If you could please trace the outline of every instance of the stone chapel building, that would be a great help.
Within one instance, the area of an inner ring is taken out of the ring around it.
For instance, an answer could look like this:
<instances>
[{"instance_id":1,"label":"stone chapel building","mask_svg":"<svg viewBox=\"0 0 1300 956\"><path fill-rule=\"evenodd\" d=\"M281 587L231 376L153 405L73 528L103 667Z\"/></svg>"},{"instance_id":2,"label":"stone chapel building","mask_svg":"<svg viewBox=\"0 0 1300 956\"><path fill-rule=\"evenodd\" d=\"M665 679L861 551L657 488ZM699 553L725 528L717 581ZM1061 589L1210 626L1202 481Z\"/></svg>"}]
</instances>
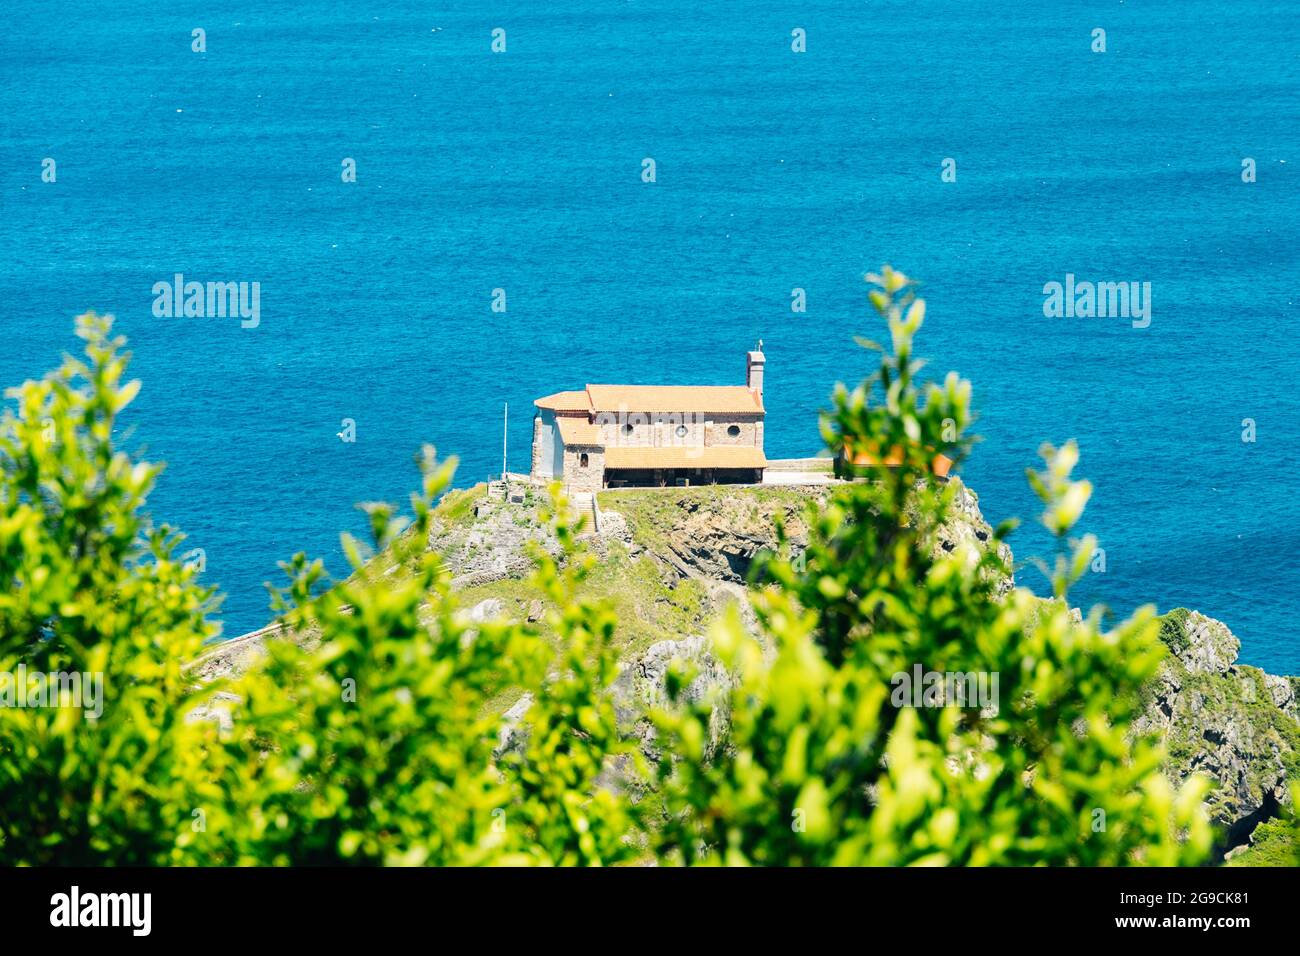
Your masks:
<instances>
[{"instance_id":1,"label":"stone chapel building","mask_svg":"<svg viewBox=\"0 0 1300 956\"><path fill-rule=\"evenodd\" d=\"M733 483L761 483L766 463L763 440L764 411L762 390L765 359L760 346L747 354L745 385L729 386L649 386L588 384L584 390L563 391L537 399L533 433L531 475L543 481L560 480L568 493L590 493L606 487Z\"/></svg>"}]
</instances>

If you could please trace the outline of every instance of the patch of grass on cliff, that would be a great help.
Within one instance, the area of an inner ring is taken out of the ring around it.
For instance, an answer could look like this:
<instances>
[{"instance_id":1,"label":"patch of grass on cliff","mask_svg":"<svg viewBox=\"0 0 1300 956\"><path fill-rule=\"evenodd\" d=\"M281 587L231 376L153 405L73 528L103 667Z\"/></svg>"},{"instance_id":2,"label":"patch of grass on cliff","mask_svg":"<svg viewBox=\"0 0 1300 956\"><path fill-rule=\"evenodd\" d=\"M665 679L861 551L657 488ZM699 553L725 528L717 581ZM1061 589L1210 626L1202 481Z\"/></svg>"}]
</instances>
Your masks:
<instances>
[{"instance_id":1,"label":"patch of grass on cliff","mask_svg":"<svg viewBox=\"0 0 1300 956\"><path fill-rule=\"evenodd\" d=\"M1300 725L1274 704L1262 670L1249 665L1236 665L1236 673L1216 674L1190 673L1174 658L1169 662L1180 669L1179 677L1183 688L1182 699L1192 700L1190 693L1199 695L1202 711L1207 717L1226 718L1234 725L1249 728L1253 736L1249 742L1256 753L1275 753L1291 780L1300 775ZM1170 735L1170 755L1189 756L1200 747L1204 719L1180 722ZM1252 790L1258 782L1251 780Z\"/></svg>"},{"instance_id":2,"label":"patch of grass on cliff","mask_svg":"<svg viewBox=\"0 0 1300 956\"><path fill-rule=\"evenodd\" d=\"M785 512L787 517L801 512L810 497L826 493L824 489L793 486L742 486L712 485L699 487L606 490L599 493L599 502L602 509L616 511L623 515L635 540L647 549L661 554L672 551L669 535L689 514L699 510L733 517L751 527L761 522L766 530L771 531L770 521L764 519L764 507L770 505Z\"/></svg>"},{"instance_id":3,"label":"patch of grass on cliff","mask_svg":"<svg viewBox=\"0 0 1300 956\"><path fill-rule=\"evenodd\" d=\"M1300 834L1292 820L1277 818L1261 823L1251 835L1251 843L1247 849L1233 857L1227 864L1232 867L1293 867L1300 863Z\"/></svg>"},{"instance_id":4,"label":"patch of grass on cliff","mask_svg":"<svg viewBox=\"0 0 1300 956\"><path fill-rule=\"evenodd\" d=\"M644 555L631 559L621 544L613 544L607 559L600 563L582 588L590 594L611 600L619 617L621 635L619 642L624 653L637 655L658 640L677 639L703 632L706 628L710 601L703 585L694 579L669 580L654 560Z\"/></svg>"},{"instance_id":5,"label":"patch of grass on cliff","mask_svg":"<svg viewBox=\"0 0 1300 956\"><path fill-rule=\"evenodd\" d=\"M1183 651L1189 646L1190 641L1186 632L1186 623L1190 615L1190 610L1180 607L1172 610L1160 617L1160 626L1159 637L1164 644L1176 653Z\"/></svg>"},{"instance_id":6,"label":"patch of grass on cliff","mask_svg":"<svg viewBox=\"0 0 1300 956\"><path fill-rule=\"evenodd\" d=\"M620 543L610 545L608 556L600 561L578 589L578 596L584 600L609 601L619 618L620 625L615 635L616 645L621 655L636 655L661 639L678 639L706 631L710 612L710 602L704 586L695 580L668 581L654 560L644 554L633 559ZM514 618L524 617L533 601L541 601L544 609L551 609L541 592L521 579L506 578L460 589L459 594L463 606L469 608L482 601L493 598L502 600L504 614ZM553 639L542 621L540 625L546 638Z\"/></svg>"},{"instance_id":7,"label":"patch of grass on cliff","mask_svg":"<svg viewBox=\"0 0 1300 956\"><path fill-rule=\"evenodd\" d=\"M668 581L657 563L645 554L632 559L620 543L612 543L607 554L578 589L578 598L610 602L620 621L614 640L620 657L630 660L655 643L704 633L714 611L705 587L695 579ZM542 592L521 579L503 579L459 589L458 594L462 607L468 609L485 600L496 598L502 602L502 613L509 618L524 619L535 601L540 601L544 612L553 609ZM504 688L489 701L489 710L504 711L519 698L519 688ZM553 643L559 639L547 626L544 615L537 623L543 636Z\"/></svg>"},{"instance_id":8,"label":"patch of grass on cliff","mask_svg":"<svg viewBox=\"0 0 1300 956\"><path fill-rule=\"evenodd\" d=\"M487 495L487 487L485 483L479 483L467 489L454 489L447 492L440 500L433 512L434 517L448 524L459 524L466 521L471 517L475 504Z\"/></svg>"}]
</instances>

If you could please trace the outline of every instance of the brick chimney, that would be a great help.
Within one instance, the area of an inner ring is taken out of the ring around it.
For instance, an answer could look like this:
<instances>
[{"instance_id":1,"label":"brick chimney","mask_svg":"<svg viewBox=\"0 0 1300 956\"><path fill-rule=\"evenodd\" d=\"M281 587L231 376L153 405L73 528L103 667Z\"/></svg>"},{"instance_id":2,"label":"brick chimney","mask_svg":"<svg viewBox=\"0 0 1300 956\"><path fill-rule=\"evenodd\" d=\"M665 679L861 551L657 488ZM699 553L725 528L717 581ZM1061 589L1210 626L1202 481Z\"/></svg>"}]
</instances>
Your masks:
<instances>
[{"instance_id":1,"label":"brick chimney","mask_svg":"<svg viewBox=\"0 0 1300 956\"><path fill-rule=\"evenodd\" d=\"M749 389L757 393L758 397L762 398L765 358L762 352L762 342L760 338L756 349L747 353L747 371L746 384Z\"/></svg>"}]
</instances>

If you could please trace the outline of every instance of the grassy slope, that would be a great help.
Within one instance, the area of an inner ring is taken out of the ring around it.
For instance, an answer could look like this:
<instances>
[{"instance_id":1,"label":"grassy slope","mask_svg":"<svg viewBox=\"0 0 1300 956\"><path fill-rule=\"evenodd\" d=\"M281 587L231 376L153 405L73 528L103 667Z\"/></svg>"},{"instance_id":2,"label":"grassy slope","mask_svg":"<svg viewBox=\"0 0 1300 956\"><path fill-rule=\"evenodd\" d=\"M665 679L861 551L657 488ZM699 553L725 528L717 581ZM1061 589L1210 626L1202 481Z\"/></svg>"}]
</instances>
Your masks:
<instances>
[{"instance_id":1,"label":"grassy slope","mask_svg":"<svg viewBox=\"0 0 1300 956\"><path fill-rule=\"evenodd\" d=\"M624 654L637 654L656 641L701 632L707 622L705 614L707 598L703 587L695 581L668 582L652 559L644 555L632 558L621 544L613 543L605 559L599 562L590 576L580 587L578 597L594 601L608 601L618 616L620 626L615 639ZM507 615L525 612L535 600L547 609L548 603L541 592L525 580L508 578L459 590L464 604L470 606L491 598L502 600Z\"/></svg>"},{"instance_id":2,"label":"grassy slope","mask_svg":"<svg viewBox=\"0 0 1300 956\"><path fill-rule=\"evenodd\" d=\"M788 520L802 511L804 505L817 490L793 486L750 487L720 486L702 486L689 488L612 490L600 493L598 501L603 509L617 511L623 515L636 541L649 550L664 553L669 550L666 531L676 525L685 503L724 516L738 529L763 530L770 532L770 520L764 514L781 513ZM746 503L737 507L738 499Z\"/></svg>"},{"instance_id":3,"label":"grassy slope","mask_svg":"<svg viewBox=\"0 0 1300 956\"><path fill-rule=\"evenodd\" d=\"M1291 821L1284 819L1273 819L1260 824L1252 834L1249 848L1232 858L1226 865L1236 867L1294 867L1300 865L1300 834L1296 825Z\"/></svg>"},{"instance_id":4,"label":"grassy slope","mask_svg":"<svg viewBox=\"0 0 1300 956\"><path fill-rule=\"evenodd\" d=\"M618 646L625 655L636 655L657 641L704 633L711 618L712 603L706 586L696 579L681 579L650 555L670 552L665 529L671 527L678 500L686 495L708 509L723 495L735 498L738 489L691 488L685 489L602 492L599 499L602 509L616 511L625 516L635 544L642 550L634 556L620 540L605 541L606 552L579 591L580 598L609 602L619 619ZM524 579L507 578L464 588L459 592L466 607L491 598L502 600L506 614L525 614L534 602L547 603L541 592ZM808 495L799 489L745 488L741 494L753 497L752 518L759 519L759 504L767 503L792 512L801 508ZM447 522L470 521L474 502L484 495L481 489L471 499L468 492L451 492L439 505L439 515Z\"/></svg>"}]
</instances>

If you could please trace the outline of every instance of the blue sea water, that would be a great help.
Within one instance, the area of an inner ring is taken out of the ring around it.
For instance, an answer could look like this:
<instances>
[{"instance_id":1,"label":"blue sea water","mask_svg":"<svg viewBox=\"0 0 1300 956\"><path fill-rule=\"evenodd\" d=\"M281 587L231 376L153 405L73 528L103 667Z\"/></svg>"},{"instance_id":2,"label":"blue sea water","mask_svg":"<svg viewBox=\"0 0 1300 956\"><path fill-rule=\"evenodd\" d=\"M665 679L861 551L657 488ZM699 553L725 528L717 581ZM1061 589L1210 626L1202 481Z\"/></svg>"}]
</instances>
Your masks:
<instances>
[{"instance_id":1,"label":"blue sea water","mask_svg":"<svg viewBox=\"0 0 1300 956\"><path fill-rule=\"evenodd\" d=\"M1018 3L616 0L559 3L275 2L7 2L0 45L0 384L39 375L74 345L71 317L87 308L115 314L145 388L123 421L127 444L169 464L150 511L185 530L224 592L228 635L262 625L278 562L303 549L343 571L337 532L362 527L355 501L404 499L417 480L411 458L423 441L460 457L461 484L500 470L502 404L509 401L511 469L527 470L532 398L590 382L741 383L746 348L765 341L768 455L797 456L818 450L817 415L836 380L859 381L871 361L852 336L877 334L861 275L885 261L922 278L930 309L919 350L973 380L983 440L964 472L991 520L1037 513L1023 476L1041 442L1077 438L1096 490L1083 522L1107 550L1107 572L1089 577L1076 598L1125 612L1143 603L1197 608L1228 623L1243 642L1242 659L1279 673L1300 673L1297 629L1300 412L1296 308L1300 279L1300 21L1296 2ZM154 318L151 287L179 272L192 279L260 281L261 325L243 330L236 319ZM1044 317L1042 288L1066 277L1152 283L1152 323ZM1012 539L1018 559L1047 552L1050 544L1030 519ZM337 439L343 418L356 420L356 444ZM790 311L793 288L807 290L807 314ZM792 29L807 30L807 53L791 52ZM1242 183L1242 158L1256 160L1258 182ZM357 182L340 181L343 158L356 159ZM494 288L506 289L508 312L490 311ZM641 182L643 158L656 160L657 183ZM192 29L206 29L206 53L191 52ZM56 159L57 182L41 182L43 158ZM1093 28L1106 29L1106 53L1091 52ZM506 29L506 53L490 52L495 27ZM943 159L956 159L957 182L941 181ZM1257 442L1241 441L1245 418L1256 421Z\"/></svg>"}]
</instances>

